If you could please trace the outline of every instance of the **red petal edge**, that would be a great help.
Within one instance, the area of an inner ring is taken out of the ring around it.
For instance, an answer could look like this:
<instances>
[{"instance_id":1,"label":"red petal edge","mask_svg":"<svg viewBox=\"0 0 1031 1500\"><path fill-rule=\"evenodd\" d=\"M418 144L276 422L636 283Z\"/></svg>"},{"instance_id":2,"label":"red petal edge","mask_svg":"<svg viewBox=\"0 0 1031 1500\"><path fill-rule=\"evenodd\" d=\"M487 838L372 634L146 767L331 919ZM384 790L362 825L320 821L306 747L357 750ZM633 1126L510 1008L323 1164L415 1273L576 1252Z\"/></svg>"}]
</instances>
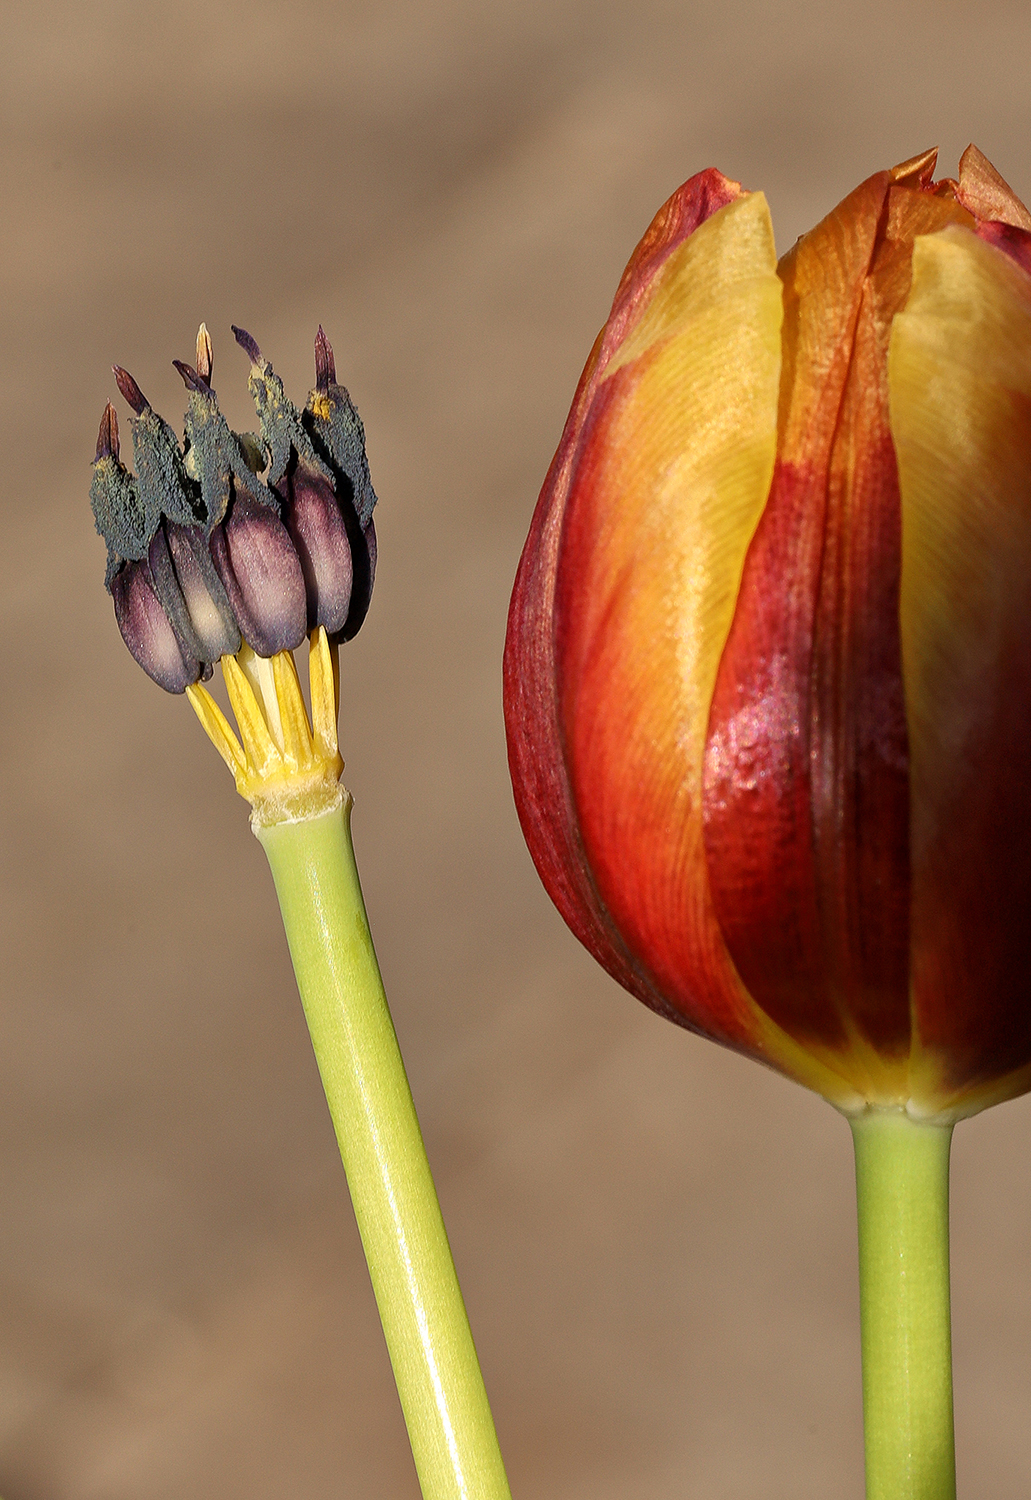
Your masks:
<instances>
[{"instance_id":1,"label":"red petal edge","mask_svg":"<svg viewBox=\"0 0 1031 1500\"><path fill-rule=\"evenodd\" d=\"M684 1018L667 1003L641 964L629 952L596 890L584 855L572 799L559 720L555 654L554 609L557 564L569 486L584 425L609 361L639 317L661 267L670 254L714 213L742 195L742 187L711 168L689 179L659 210L630 260L617 289L609 319L595 343L582 374L558 448L542 488L518 568L509 613L504 659L504 703L509 762L517 812L531 856L546 890L573 933L618 982L654 1010L684 1025Z\"/></svg>"}]
</instances>

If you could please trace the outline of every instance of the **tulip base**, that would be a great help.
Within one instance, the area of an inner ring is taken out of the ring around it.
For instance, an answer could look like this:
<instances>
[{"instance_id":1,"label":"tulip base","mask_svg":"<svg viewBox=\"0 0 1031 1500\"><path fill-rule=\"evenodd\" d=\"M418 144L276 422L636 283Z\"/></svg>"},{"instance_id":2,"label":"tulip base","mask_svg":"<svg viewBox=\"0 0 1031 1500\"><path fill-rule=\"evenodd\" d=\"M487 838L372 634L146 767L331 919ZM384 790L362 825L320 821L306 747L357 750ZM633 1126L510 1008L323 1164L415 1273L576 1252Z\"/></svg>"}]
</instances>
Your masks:
<instances>
[{"instance_id":1,"label":"tulip base","mask_svg":"<svg viewBox=\"0 0 1031 1500\"><path fill-rule=\"evenodd\" d=\"M427 1500L511 1500L469 1325L370 933L350 836L350 797L342 789L336 807L317 816L253 825L271 866L297 980L368 1263L422 1490Z\"/></svg>"},{"instance_id":2,"label":"tulip base","mask_svg":"<svg viewBox=\"0 0 1031 1500\"><path fill-rule=\"evenodd\" d=\"M858 1215L867 1500L955 1500L949 1268L949 1157L953 1125L916 1121L901 1110L872 1110L850 1121L855 1145Z\"/></svg>"}]
</instances>

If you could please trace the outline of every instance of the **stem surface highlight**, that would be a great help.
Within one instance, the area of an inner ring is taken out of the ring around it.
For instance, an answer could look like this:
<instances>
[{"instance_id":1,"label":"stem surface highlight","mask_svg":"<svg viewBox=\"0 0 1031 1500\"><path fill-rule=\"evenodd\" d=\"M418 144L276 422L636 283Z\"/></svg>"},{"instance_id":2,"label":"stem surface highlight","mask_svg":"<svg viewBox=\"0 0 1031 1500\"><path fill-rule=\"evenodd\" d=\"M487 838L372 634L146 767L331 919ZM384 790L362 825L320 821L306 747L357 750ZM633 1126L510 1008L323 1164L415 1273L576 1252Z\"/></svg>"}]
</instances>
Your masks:
<instances>
[{"instance_id":1,"label":"stem surface highlight","mask_svg":"<svg viewBox=\"0 0 1031 1500\"><path fill-rule=\"evenodd\" d=\"M510 1493L466 1313L370 933L350 836L350 799L345 792L341 806L304 821L274 823L254 828L271 866L301 997L348 1181L422 1489L425 1500L509 1500Z\"/></svg>"},{"instance_id":2,"label":"stem surface highlight","mask_svg":"<svg viewBox=\"0 0 1031 1500\"><path fill-rule=\"evenodd\" d=\"M949 1160L952 1126L915 1121L902 1111L874 1110L851 1120L856 1160L867 1500L955 1500L949 1270Z\"/></svg>"}]
</instances>

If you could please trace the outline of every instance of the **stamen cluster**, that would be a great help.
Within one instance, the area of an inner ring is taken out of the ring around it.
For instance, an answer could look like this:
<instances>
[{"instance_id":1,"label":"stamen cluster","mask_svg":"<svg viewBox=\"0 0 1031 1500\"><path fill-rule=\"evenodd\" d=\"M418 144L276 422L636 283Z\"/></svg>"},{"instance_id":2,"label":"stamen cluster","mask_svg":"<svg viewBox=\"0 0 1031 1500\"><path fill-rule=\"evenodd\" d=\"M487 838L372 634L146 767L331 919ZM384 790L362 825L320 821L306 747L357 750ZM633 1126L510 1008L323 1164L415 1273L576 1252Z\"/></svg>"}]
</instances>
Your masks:
<instances>
[{"instance_id":1,"label":"stamen cluster","mask_svg":"<svg viewBox=\"0 0 1031 1500\"><path fill-rule=\"evenodd\" d=\"M262 659L293 650L321 626L333 644L354 637L369 607L375 571L376 543L372 514L376 499L370 478L362 423L346 389L337 383L332 349L320 326L315 343L316 383L302 412L287 399L281 381L247 332L232 329L251 362L249 386L258 413L259 433L234 434L220 411L211 381L213 355L206 327L200 326L195 367L174 360L189 393L182 446L125 369L114 367L119 390L135 414L131 422L136 475L121 464L116 412L109 402L101 420L91 493L95 522L108 547L106 579L121 634L135 659L160 686L176 694L211 675L213 663L247 646Z\"/></svg>"}]
</instances>

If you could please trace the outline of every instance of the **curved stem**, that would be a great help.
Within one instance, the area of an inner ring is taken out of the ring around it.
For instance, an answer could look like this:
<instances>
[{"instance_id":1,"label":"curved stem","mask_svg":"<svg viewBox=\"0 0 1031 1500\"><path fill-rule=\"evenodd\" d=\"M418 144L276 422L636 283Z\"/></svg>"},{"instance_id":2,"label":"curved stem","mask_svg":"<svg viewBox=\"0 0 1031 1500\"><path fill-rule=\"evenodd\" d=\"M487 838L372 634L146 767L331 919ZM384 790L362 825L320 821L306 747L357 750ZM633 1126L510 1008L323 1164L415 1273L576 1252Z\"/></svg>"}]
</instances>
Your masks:
<instances>
[{"instance_id":1,"label":"curved stem","mask_svg":"<svg viewBox=\"0 0 1031 1500\"><path fill-rule=\"evenodd\" d=\"M953 1500L955 1489L949 1278L949 1155L953 1126L915 1121L902 1111L873 1110L851 1121L855 1146L858 1214L867 1500Z\"/></svg>"},{"instance_id":2,"label":"curved stem","mask_svg":"<svg viewBox=\"0 0 1031 1500\"><path fill-rule=\"evenodd\" d=\"M301 997L347 1177L425 1500L509 1500L510 1495L473 1341L369 929L350 837L350 799L345 792L341 806L310 819L254 827L271 866Z\"/></svg>"}]
</instances>

